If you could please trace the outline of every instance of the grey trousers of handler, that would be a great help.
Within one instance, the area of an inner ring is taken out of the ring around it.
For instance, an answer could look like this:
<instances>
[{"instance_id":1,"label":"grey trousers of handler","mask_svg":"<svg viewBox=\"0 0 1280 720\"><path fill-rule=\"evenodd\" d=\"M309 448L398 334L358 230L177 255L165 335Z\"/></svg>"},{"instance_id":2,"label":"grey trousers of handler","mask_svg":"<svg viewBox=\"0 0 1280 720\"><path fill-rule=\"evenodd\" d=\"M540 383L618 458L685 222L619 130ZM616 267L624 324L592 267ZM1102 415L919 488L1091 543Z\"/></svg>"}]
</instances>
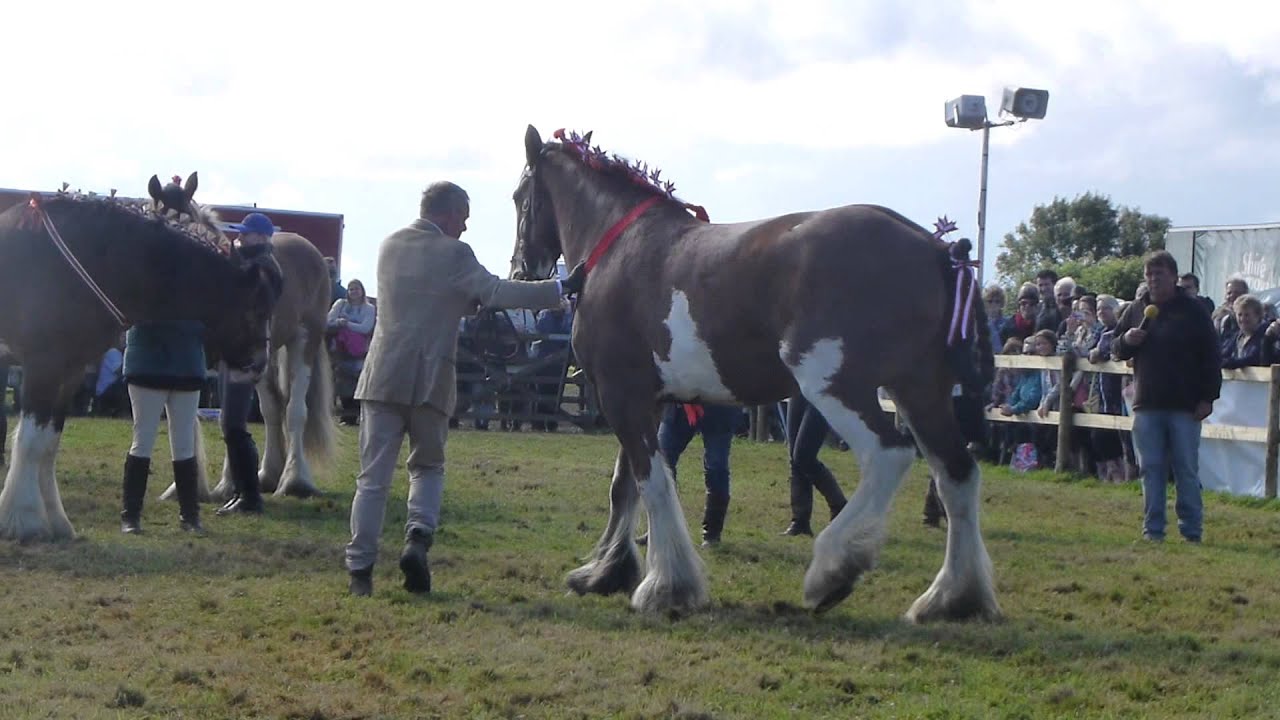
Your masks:
<instances>
[{"instance_id":1,"label":"grey trousers of handler","mask_svg":"<svg viewBox=\"0 0 1280 720\"><path fill-rule=\"evenodd\" d=\"M375 563L386 510L387 499L404 436L409 434L410 452L406 463L409 477L407 532L417 529L434 534L439 518L444 480L445 445L448 427L448 416L430 405L413 406L365 400L361 404L360 438L361 466L350 518L352 539L346 547L346 566L349 571L369 568Z\"/></svg>"}]
</instances>

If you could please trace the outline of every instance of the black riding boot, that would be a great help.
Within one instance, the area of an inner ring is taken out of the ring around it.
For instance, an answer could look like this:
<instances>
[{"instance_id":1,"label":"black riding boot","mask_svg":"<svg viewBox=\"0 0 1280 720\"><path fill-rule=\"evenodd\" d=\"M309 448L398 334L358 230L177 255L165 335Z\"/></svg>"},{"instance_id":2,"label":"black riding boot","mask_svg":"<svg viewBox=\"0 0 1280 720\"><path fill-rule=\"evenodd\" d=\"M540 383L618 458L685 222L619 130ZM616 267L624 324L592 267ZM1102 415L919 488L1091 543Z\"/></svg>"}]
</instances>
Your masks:
<instances>
[{"instance_id":1,"label":"black riding boot","mask_svg":"<svg viewBox=\"0 0 1280 720\"><path fill-rule=\"evenodd\" d=\"M429 593L431 589L431 576L428 560L428 551L433 542L433 534L419 529L412 529L406 535L406 539L399 563L404 576L403 587L411 593Z\"/></svg>"},{"instance_id":2,"label":"black riding boot","mask_svg":"<svg viewBox=\"0 0 1280 720\"><path fill-rule=\"evenodd\" d=\"M252 437L247 434L228 443L228 467L235 490L236 496L228 503L215 512L219 515L245 513L263 513L263 502L260 490L258 474L258 452Z\"/></svg>"},{"instance_id":3,"label":"black riding boot","mask_svg":"<svg viewBox=\"0 0 1280 720\"><path fill-rule=\"evenodd\" d=\"M805 535L812 536L811 519L813 500L813 486L808 477L793 469L789 477L791 516L790 524L781 534L785 536L796 536Z\"/></svg>"},{"instance_id":4,"label":"black riding boot","mask_svg":"<svg viewBox=\"0 0 1280 720\"><path fill-rule=\"evenodd\" d=\"M729 495L718 495L707 492L702 527L703 548L719 544L730 499Z\"/></svg>"},{"instance_id":5,"label":"black riding boot","mask_svg":"<svg viewBox=\"0 0 1280 720\"><path fill-rule=\"evenodd\" d=\"M946 518L946 512L937 490L937 483L936 478L931 478L924 504L923 519L923 524L932 527L939 527L941 519Z\"/></svg>"},{"instance_id":6,"label":"black riding boot","mask_svg":"<svg viewBox=\"0 0 1280 720\"><path fill-rule=\"evenodd\" d=\"M195 457L173 462L175 490L180 508L180 526L182 530L202 534L203 530L199 516L198 461Z\"/></svg>"},{"instance_id":7,"label":"black riding boot","mask_svg":"<svg viewBox=\"0 0 1280 720\"><path fill-rule=\"evenodd\" d=\"M824 498L828 506L832 521L846 505L846 498L837 481L827 466L820 461L810 478L814 489L818 491Z\"/></svg>"},{"instance_id":8,"label":"black riding boot","mask_svg":"<svg viewBox=\"0 0 1280 720\"><path fill-rule=\"evenodd\" d=\"M144 501L151 459L134 456L130 454L126 456L123 479L123 509L121 515L121 531L128 534L136 534L141 533L140 517Z\"/></svg>"}]
</instances>

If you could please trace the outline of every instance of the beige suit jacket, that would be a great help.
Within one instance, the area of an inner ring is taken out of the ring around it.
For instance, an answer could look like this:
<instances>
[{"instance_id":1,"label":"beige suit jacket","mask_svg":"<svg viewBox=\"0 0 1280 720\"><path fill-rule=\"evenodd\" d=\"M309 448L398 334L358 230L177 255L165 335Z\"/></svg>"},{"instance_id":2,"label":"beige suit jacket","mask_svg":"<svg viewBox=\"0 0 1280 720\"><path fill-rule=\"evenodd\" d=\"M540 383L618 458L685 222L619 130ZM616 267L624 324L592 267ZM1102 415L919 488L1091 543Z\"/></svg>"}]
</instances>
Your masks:
<instances>
[{"instance_id":1,"label":"beige suit jacket","mask_svg":"<svg viewBox=\"0 0 1280 720\"><path fill-rule=\"evenodd\" d=\"M560 291L555 280L531 282L504 280L488 272L477 260L469 245L446 235L431 222L421 219L387 237L380 246L377 268L377 322L354 398L413 406L426 404L451 415L456 401L456 353L460 319L479 308L553 308L560 304Z\"/></svg>"}]
</instances>

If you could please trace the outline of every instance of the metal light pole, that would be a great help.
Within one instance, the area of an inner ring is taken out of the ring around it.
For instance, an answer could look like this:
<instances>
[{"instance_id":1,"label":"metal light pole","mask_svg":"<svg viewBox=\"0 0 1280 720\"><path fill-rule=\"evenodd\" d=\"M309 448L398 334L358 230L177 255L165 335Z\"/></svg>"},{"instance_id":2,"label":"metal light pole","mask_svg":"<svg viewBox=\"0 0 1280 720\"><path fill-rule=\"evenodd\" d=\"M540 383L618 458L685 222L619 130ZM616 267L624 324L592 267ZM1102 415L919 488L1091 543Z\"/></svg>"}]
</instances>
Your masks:
<instances>
[{"instance_id":1,"label":"metal light pole","mask_svg":"<svg viewBox=\"0 0 1280 720\"><path fill-rule=\"evenodd\" d=\"M1045 116L1049 92L1026 88L1005 88L1000 113L1010 115L1018 119L994 123L987 118L985 97L977 95L963 95L947 102L945 106L945 123L951 127L982 131L982 142L980 172L980 191L977 221L978 225L976 250L978 262L977 279L982 283L985 254L985 238L989 135L991 128L1006 126L1032 119L1041 119Z\"/></svg>"},{"instance_id":2,"label":"metal light pole","mask_svg":"<svg viewBox=\"0 0 1280 720\"><path fill-rule=\"evenodd\" d=\"M1007 121L1000 123L993 123L985 120L981 128L982 134L982 141L980 171L980 193L977 218L977 237L976 250L978 262L977 273L978 286L982 286L984 265L987 188L989 150L989 134L992 127L1011 125L1015 121Z\"/></svg>"}]
</instances>

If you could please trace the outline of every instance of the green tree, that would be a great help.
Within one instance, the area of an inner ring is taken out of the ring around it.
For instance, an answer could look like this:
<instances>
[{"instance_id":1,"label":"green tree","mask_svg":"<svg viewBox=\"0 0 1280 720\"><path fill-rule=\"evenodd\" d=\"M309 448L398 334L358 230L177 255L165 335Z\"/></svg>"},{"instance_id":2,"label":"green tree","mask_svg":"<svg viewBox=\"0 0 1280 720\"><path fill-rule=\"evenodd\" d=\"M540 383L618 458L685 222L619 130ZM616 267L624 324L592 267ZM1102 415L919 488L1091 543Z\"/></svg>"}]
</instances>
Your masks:
<instances>
[{"instance_id":1,"label":"green tree","mask_svg":"<svg viewBox=\"0 0 1280 720\"><path fill-rule=\"evenodd\" d=\"M1150 250L1164 248L1164 236L1170 224L1169 218L1146 214L1135 208L1115 207L1109 197L1090 192L1069 200L1057 196L1050 204L1036 206L1028 220L1019 224L1014 232L1004 235L1005 249L997 258L996 266L999 277L1006 284L1017 284L1034 278L1035 273L1044 268L1056 269L1060 276L1072 275L1090 291L1107 292L1129 298L1141 279L1141 263L1125 260L1140 257Z\"/></svg>"}]
</instances>

